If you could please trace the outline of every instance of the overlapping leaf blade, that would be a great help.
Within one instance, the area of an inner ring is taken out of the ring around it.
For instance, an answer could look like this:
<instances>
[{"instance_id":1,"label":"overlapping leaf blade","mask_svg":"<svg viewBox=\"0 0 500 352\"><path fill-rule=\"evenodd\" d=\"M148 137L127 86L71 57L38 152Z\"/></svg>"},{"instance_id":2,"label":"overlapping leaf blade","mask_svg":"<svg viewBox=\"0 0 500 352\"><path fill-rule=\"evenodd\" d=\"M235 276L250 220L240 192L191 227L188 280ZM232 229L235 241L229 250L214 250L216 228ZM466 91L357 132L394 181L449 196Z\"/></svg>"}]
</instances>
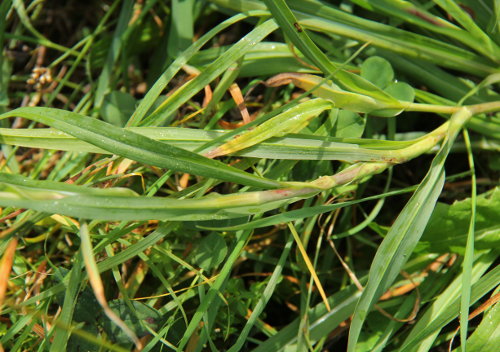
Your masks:
<instances>
[{"instance_id":1,"label":"overlapping leaf blade","mask_svg":"<svg viewBox=\"0 0 500 352\"><path fill-rule=\"evenodd\" d=\"M372 263L370 270L368 283L357 305L350 328L348 351L354 351L364 322L370 309L376 302L383 292L388 289L398 275L402 267L408 259L419 240L431 215L444 183L444 163L460 127L470 118L471 113L466 107L454 114L447 139L434 159L428 172L414 194L399 215L379 247Z\"/></svg>"},{"instance_id":2,"label":"overlapping leaf blade","mask_svg":"<svg viewBox=\"0 0 500 352\"><path fill-rule=\"evenodd\" d=\"M147 164L182 172L234 182L265 188L277 188L281 183L259 177L228 166L218 161L212 160L199 155L149 138L125 129L120 129L102 121L71 112L52 108L26 107L11 111L0 116L0 118L15 116L22 117L46 124L100 148L121 156Z\"/></svg>"}]
</instances>

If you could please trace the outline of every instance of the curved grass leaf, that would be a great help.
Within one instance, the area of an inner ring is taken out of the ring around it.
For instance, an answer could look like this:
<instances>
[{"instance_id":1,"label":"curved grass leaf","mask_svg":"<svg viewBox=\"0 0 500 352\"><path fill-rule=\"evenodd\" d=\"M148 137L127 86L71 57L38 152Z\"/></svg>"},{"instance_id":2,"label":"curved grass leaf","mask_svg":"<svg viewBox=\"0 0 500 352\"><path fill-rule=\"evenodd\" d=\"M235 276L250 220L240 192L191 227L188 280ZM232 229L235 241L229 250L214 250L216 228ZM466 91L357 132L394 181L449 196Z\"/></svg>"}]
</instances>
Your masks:
<instances>
[{"instance_id":1,"label":"curved grass leaf","mask_svg":"<svg viewBox=\"0 0 500 352\"><path fill-rule=\"evenodd\" d=\"M496 303L485 315L481 322L467 341L467 350L471 352L494 351L498 346L497 344L500 339L500 304Z\"/></svg>"},{"instance_id":2,"label":"curved grass leaf","mask_svg":"<svg viewBox=\"0 0 500 352\"><path fill-rule=\"evenodd\" d=\"M382 161L396 157L397 150L410 146L418 140L395 141L349 138L333 138L302 134L289 134L284 137L272 138L244 150L233 152L237 156L276 159L311 160L341 160L349 162L368 161ZM2 144L36 148L81 152L110 154L111 152L54 129L0 129L0 140ZM222 137L231 132L198 130L185 128L165 127L152 128L148 127L129 128L130 131L167 144L190 151L196 151L206 143Z\"/></svg>"},{"instance_id":3,"label":"curved grass leaf","mask_svg":"<svg viewBox=\"0 0 500 352\"><path fill-rule=\"evenodd\" d=\"M108 220L147 220L151 219L188 221L222 219L241 217L271 210L298 199L298 195L288 190L278 190L240 193L227 195L212 194L206 197L197 199L182 199L155 197L147 197L129 196L133 192L120 189L113 190L97 189L50 181L35 181L19 176L0 174L0 205L31 209L47 213L53 213L82 218ZM303 193L306 197L318 191L305 188Z\"/></svg>"},{"instance_id":4,"label":"curved grass leaf","mask_svg":"<svg viewBox=\"0 0 500 352\"><path fill-rule=\"evenodd\" d=\"M406 104L393 98L389 101L385 98L381 100L373 96L350 92L342 89L337 85L332 82L324 82L323 78L314 75L297 73L282 73L268 80L267 84L273 86L279 86L285 84L291 83L305 90L311 90L313 95L332 101L335 105L335 107L361 113L369 113L373 115L384 117L394 116L402 112Z\"/></svg>"},{"instance_id":5,"label":"curved grass leaf","mask_svg":"<svg viewBox=\"0 0 500 352\"><path fill-rule=\"evenodd\" d=\"M294 15L296 15L301 26L318 32L342 36L356 40L363 43L367 42L376 47L385 49L403 56L429 61L441 66L458 70L462 72L471 73L483 76L493 73L497 71L497 65L490 60L476 54L469 50L428 37L407 31L388 25L359 17L340 10L324 2L305 0L296 0L289 3ZM240 1L224 0L210 0L220 6L242 12L250 10L264 10L265 8L261 2L253 0ZM293 42L302 52L306 54L297 43Z\"/></svg>"},{"instance_id":6,"label":"curved grass leaf","mask_svg":"<svg viewBox=\"0 0 500 352\"><path fill-rule=\"evenodd\" d=\"M316 45L301 27L293 13L288 7L284 0L264 0L268 8L285 34L289 37L292 42L304 55L307 58L320 68L327 77L335 79L338 84L347 90L368 96L378 101L393 104L398 104L396 100L373 84L360 76L344 70L341 66L335 66L329 59Z\"/></svg>"},{"instance_id":7,"label":"curved grass leaf","mask_svg":"<svg viewBox=\"0 0 500 352\"><path fill-rule=\"evenodd\" d=\"M225 71L235 62L277 28L276 24L273 20L269 20L256 27L249 33L232 46L226 53L215 60L212 64L207 67L195 78L187 83L167 97L163 103L150 115L143 120L141 125L160 125L184 103L200 91L213 80Z\"/></svg>"},{"instance_id":8,"label":"curved grass leaf","mask_svg":"<svg viewBox=\"0 0 500 352\"><path fill-rule=\"evenodd\" d=\"M251 16L259 16L263 14L262 11L251 11L244 14L238 14L224 21L213 28L197 40L181 54L174 61L162 74L148 91L146 95L141 101L136 110L127 123L127 126L135 126L139 125L156 100L171 80L192 57L211 39L217 34L232 25Z\"/></svg>"},{"instance_id":9,"label":"curved grass leaf","mask_svg":"<svg viewBox=\"0 0 500 352\"><path fill-rule=\"evenodd\" d=\"M440 194L444 183L444 163L456 136L459 130L472 114L467 108L463 108L452 116L450 127L447 138L432 163L429 171L409 201L399 215L379 247L371 265L368 282L359 301L354 314L349 334L348 352L355 351L362 326L371 308L382 294L387 290L396 278L417 244L425 228Z\"/></svg>"},{"instance_id":10,"label":"curved grass leaf","mask_svg":"<svg viewBox=\"0 0 500 352\"><path fill-rule=\"evenodd\" d=\"M205 155L209 157L215 157L235 152L255 145L274 136L278 136L292 132L298 132L308 125L309 120L315 117L324 111L332 108L332 104L324 99L316 98L297 105L274 117L248 132L236 137L228 142L212 150Z\"/></svg>"},{"instance_id":11,"label":"curved grass leaf","mask_svg":"<svg viewBox=\"0 0 500 352\"><path fill-rule=\"evenodd\" d=\"M444 310L442 311L430 321L428 320L422 320L418 321L426 324L419 324L419 329L410 335L404 342L398 352L404 352L411 351L429 336L430 336L441 329L447 324L459 315L460 303L460 296L457 294L452 302L446 305ZM497 266L482 277L472 286L470 299L470 303L473 304L497 286L500 282L500 266Z\"/></svg>"},{"instance_id":12,"label":"curved grass leaf","mask_svg":"<svg viewBox=\"0 0 500 352\"><path fill-rule=\"evenodd\" d=\"M34 107L23 107L0 115L0 119L16 116L22 117L48 125L114 154L144 163L177 171L233 182L237 182L247 185L266 188L276 188L280 186L279 182L266 179L250 174L226 165L218 161L212 160L199 155L149 138L125 129L118 128L102 121L79 114L67 111L50 108Z\"/></svg>"}]
</instances>

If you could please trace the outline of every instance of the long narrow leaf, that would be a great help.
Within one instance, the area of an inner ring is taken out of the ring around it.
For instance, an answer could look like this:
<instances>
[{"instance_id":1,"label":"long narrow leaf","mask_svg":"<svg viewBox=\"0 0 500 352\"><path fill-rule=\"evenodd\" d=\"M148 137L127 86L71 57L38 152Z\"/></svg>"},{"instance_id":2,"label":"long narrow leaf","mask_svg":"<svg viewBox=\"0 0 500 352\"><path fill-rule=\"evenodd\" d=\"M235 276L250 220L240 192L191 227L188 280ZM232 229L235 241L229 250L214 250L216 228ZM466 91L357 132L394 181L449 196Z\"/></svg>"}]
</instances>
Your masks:
<instances>
[{"instance_id":1,"label":"long narrow leaf","mask_svg":"<svg viewBox=\"0 0 500 352\"><path fill-rule=\"evenodd\" d=\"M354 351L364 322L370 309L378 299L391 285L408 259L419 240L431 215L444 183L444 163L460 127L470 118L471 113L466 107L454 114L447 139L433 161L429 171L415 193L398 216L376 253L370 269L368 284L364 290L354 314L349 334L348 352Z\"/></svg>"},{"instance_id":2,"label":"long narrow leaf","mask_svg":"<svg viewBox=\"0 0 500 352\"><path fill-rule=\"evenodd\" d=\"M5 187L0 194L0 205L32 209L52 213L85 218L115 220L128 220L132 218L140 220L158 219L165 220L182 220L186 221L201 220L210 220L240 217L253 214L257 211L264 211L274 209L295 199L272 200L260 192L252 192L239 194L207 197L198 199L173 199L157 197L147 197L131 196L133 192L123 189L102 189L79 186L50 181L34 181L21 176L0 173L0 183ZM300 219L331 211L363 202L401 194L412 191L414 187L390 192L361 199L328 205L324 205L294 210L280 214L259 219L240 225L216 229L227 231L265 227Z\"/></svg>"},{"instance_id":3,"label":"long narrow leaf","mask_svg":"<svg viewBox=\"0 0 500 352\"><path fill-rule=\"evenodd\" d=\"M466 345L469 318L470 294L472 270L474 259L474 242L477 200L477 192L476 177L474 165L474 160L471 149L469 136L467 130L464 130L464 135L467 148L469 163L472 175L471 213L468 232L467 236L466 251L463 262L463 275L460 316L460 337L462 352L466 352Z\"/></svg>"},{"instance_id":4,"label":"long narrow leaf","mask_svg":"<svg viewBox=\"0 0 500 352\"><path fill-rule=\"evenodd\" d=\"M233 152L237 156L276 159L311 160L341 160L349 162L370 161L382 161L397 157L397 150L410 146L417 140L398 141L346 138L335 138L316 136L304 134L288 134L283 137L274 137L244 150ZM0 142L7 145L68 151L109 154L111 152L59 131L52 129L0 129ZM181 128L166 127L162 128L139 127L129 129L130 131L173 146L190 151L196 151L205 144L219 138L224 138L229 132L215 131L209 131Z\"/></svg>"},{"instance_id":5,"label":"long narrow leaf","mask_svg":"<svg viewBox=\"0 0 500 352\"><path fill-rule=\"evenodd\" d=\"M105 122L72 112L50 108L34 107L24 107L0 115L0 119L14 116L22 117L48 125L105 150L124 157L144 163L182 172L229 181L264 188L277 188L280 183L250 174L226 165L218 161L212 160L199 155L146 137L128 130L117 128Z\"/></svg>"},{"instance_id":6,"label":"long narrow leaf","mask_svg":"<svg viewBox=\"0 0 500 352\"><path fill-rule=\"evenodd\" d=\"M316 45L298 23L296 18L286 4L284 0L266 0L264 1L283 31L305 56L321 69L326 76L337 79L335 81L344 88L351 91L367 95L375 99L389 103L398 104L396 100L364 78L349 72L340 67L336 67L320 49Z\"/></svg>"},{"instance_id":7,"label":"long narrow leaf","mask_svg":"<svg viewBox=\"0 0 500 352\"><path fill-rule=\"evenodd\" d=\"M278 27L273 20L268 20L258 26L230 48L227 52L216 60L195 78L187 83L181 88L172 93L154 112L142 121L142 125L160 125L183 104L197 93L204 87L230 67L236 61Z\"/></svg>"},{"instance_id":8,"label":"long narrow leaf","mask_svg":"<svg viewBox=\"0 0 500 352\"><path fill-rule=\"evenodd\" d=\"M217 34L232 25L251 16L257 16L262 15L262 11L252 11L245 14L238 14L226 20L213 28L201 37L182 53L175 60L162 74L148 91L145 97L144 97L127 123L127 126L135 126L139 125L163 90L175 75L204 45Z\"/></svg>"},{"instance_id":9,"label":"long narrow leaf","mask_svg":"<svg viewBox=\"0 0 500 352\"><path fill-rule=\"evenodd\" d=\"M142 344L136 335L120 318L109 306L106 299L104 289L104 285L100 276L94 255L87 224L83 222L80 228L81 251L89 279L91 285L97 300L107 317L114 323L135 343L136 347L140 350L142 349Z\"/></svg>"},{"instance_id":10,"label":"long narrow leaf","mask_svg":"<svg viewBox=\"0 0 500 352\"><path fill-rule=\"evenodd\" d=\"M453 301L445 306L445 309L431 321L427 320L420 320L426 324L420 324L420 329L406 339L399 350L399 352L405 352L413 350L415 346L426 338L442 328L448 323L457 317L460 306L460 297L456 297ZM500 279L500 266L497 266L487 273L472 286L471 292L470 303L473 304L493 289L498 286ZM487 255L490 257L495 257L494 252L493 255Z\"/></svg>"},{"instance_id":11,"label":"long narrow leaf","mask_svg":"<svg viewBox=\"0 0 500 352\"><path fill-rule=\"evenodd\" d=\"M268 139L274 136L279 136L291 132L297 132L303 129L308 124L309 120L315 117L325 110L332 108L333 104L321 98L317 98L304 102L276 116L260 125L253 130L235 138L228 142L208 152L205 156L214 157L224 155L248 148Z\"/></svg>"},{"instance_id":12,"label":"long narrow leaf","mask_svg":"<svg viewBox=\"0 0 500 352\"><path fill-rule=\"evenodd\" d=\"M248 319L247 322L240 333L237 340L234 344L227 352L235 352L240 351L257 318L261 315L266 305L271 297L277 286L287 259L289 253L292 247L294 240L293 236L289 235L275 269L268 282L259 300L253 309L252 313Z\"/></svg>"}]
</instances>

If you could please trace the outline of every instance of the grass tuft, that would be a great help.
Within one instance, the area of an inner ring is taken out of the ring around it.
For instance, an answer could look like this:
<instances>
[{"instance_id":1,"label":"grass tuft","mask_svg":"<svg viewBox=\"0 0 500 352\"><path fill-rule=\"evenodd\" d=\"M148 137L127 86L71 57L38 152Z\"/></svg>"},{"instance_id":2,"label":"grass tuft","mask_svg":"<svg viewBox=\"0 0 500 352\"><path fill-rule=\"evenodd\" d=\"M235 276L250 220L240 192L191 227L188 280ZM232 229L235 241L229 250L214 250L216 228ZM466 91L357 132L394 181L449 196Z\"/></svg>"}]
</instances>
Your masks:
<instances>
[{"instance_id":1,"label":"grass tuft","mask_svg":"<svg viewBox=\"0 0 500 352\"><path fill-rule=\"evenodd\" d=\"M498 339L498 308L500 224L499 154L500 148L499 1L422 1L209 0L66 2L8 0L0 2L0 266L0 351L338 351L370 351L491 350Z\"/></svg>"}]
</instances>

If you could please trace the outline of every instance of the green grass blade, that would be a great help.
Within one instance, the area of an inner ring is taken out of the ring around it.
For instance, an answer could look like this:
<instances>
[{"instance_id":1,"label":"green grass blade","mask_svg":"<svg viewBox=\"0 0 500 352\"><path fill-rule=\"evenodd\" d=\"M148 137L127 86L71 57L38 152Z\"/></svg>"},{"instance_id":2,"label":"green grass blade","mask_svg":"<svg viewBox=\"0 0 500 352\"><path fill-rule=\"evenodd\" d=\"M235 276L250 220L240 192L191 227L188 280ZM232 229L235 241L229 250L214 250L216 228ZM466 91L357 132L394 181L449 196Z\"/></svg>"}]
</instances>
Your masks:
<instances>
[{"instance_id":1,"label":"green grass blade","mask_svg":"<svg viewBox=\"0 0 500 352\"><path fill-rule=\"evenodd\" d=\"M167 98L154 112L144 119L141 125L162 125L170 115L174 113L179 107L196 94L217 77L227 70L230 66L244 55L278 27L273 20L269 20L256 27L249 33L232 46L224 55L220 57L207 67L195 78L187 83L167 97Z\"/></svg>"},{"instance_id":2,"label":"green grass blade","mask_svg":"<svg viewBox=\"0 0 500 352\"><path fill-rule=\"evenodd\" d=\"M231 347L227 352L235 352L240 351L247 337L255 323L257 318L261 315L265 307L276 288L283 269L294 241L294 237L289 235L275 269L268 282L259 300L253 309L252 313L248 319L247 322L239 334L237 341Z\"/></svg>"},{"instance_id":3,"label":"green grass blade","mask_svg":"<svg viewBox=\"0 0 500 352\"><path fill-rule=\"evenodd\" d=\"M130 0L123 1L118 21L108 53L107 59L97 83L97 88L95 93L94 106L100 108L101 108L105 95L109 93L110 91L113 67L118 59L122 50L123 42L123 35L127 30L133 11L134 1Z\"/></svg>"},{"instance_id":4,"label":"green grass blade","mask_svg":"<svg viewBox=\"0 0 500 352\"><path fill-rule=\"evenodd\" d=\"M294 15L283 0L264 0L267 6L284 32L290 39L295 46L310 60L323 71L327 77L335 78L339 85L348 90L367 95L383 102L398 104L396 100L368 81L359 76L344 70L340 67L336 67L320 49L316 45L301 27Z\"/></svg>"},{"instance_id":5,"label":"green grass blade","mask_svg":"<svg viewBox=\"0 0 500 352\"><path fill-rule=\"evenodd\" d=\"M49 108L28 107L17 109L1 115L0 119L15 116L22 117L48 125L110 152L124 157L144 163L187 173L245 184L258 187L271 188L279 187L280 183L262 178L236 169L217 161L206 158L197 154L156 141L130 131L118 128L104 122L71 112Z\"/></svg>"},{"instance_id":6,"label":"green grass blade","mask_svg":"<svg viewBox=\"0 0 500 352\"><path fill-rule=\"evenodd\" d=\"M297 61L296 54L303 60L303 55L300 53L293 53L290 48L284 43L267 41L263 41L257 45L245 55L239 74L239 77L269 76L285 72L293 72L318 73L318 70L306 66L302 63ZM201 51L193 57L190 63L197 66L206 66L229 49L228 45L222 47L212 48ZM345 69L353 69L353 65L345 65ZM336 61L335 65L341 65L341 63Z\"/></svg>"},{"instance_id":7,"label":"green grass blade","mask_svg":"<svg viewBox=\"0 0 500 352\"><path fill-rule=\"evenodd\" d=\"M224 21L213 28L201 37L182 53L175 60L162 74L148 91L146 95L141 101L136 110L127 123L127 126L138 126L142 121L151 107L170 81L189 60L210 40L216 35L225 29L234 24L251 16L258 16L263 14L262 11L254 11L247 14L238 14Z\"/></svg>"},{"instance_id":8,"label":"green grass blade","mask_svg":"<svg viewBox=\"0 0 500 352\"><path fill-rule=\"evenodd\" d=\"M469 119L471 114L468 109L465 108L454 114L448 135L441 149L432 162L430 169L412 197L398 216L376 253L371 266L368 283L356 308L351 325L349 335L348 351L355 351L356 346L362 326L370 309L384 292L388 289L399 273L402 267L408 259L419 240L431 215L444 183L444 163L456 136L463 124Z\"/></svg>"},{"instance_id":9,"label":"green grass blade","mask_svg":"<svg viewBox=\"0 0 500 352\"><path fill-rule=\"evenodd\" d=\"M180 199L157 197L148 197L130 196L132 192L126 189L103 189L72 185L64 183L51 181L34 181L23 177L0 173L0 184L4 185L0 198L0 206L10 206L91 219L126 220L148 220L152 219L193 221L204 220L224 219L247 216L259 212L275 209L296 199L272 193L260 192L250 192L231 195L214 196L195 199ZM222 230L233 230L259 228L301 219L331 211L363 202L400 194L414 190L411 186L410 188L394 191L357 200L329 205L323 205L295 210L252 221L245 224L221 229Z\"/></svg>"},{"instance_id":10,"label":"green grass blade","mask_svg":"<svg viewBox=\"0 0 500 352\"><path fill-rule=\"evenodd\" d=\"M326 100L320 98L316 98L297 105L278 115L258 126L254 129L237 137L205 154L207 157L215 157L228 154L251 147L274 136L280 136L290 132L298 132L308 125L310 120L324 111L333 107L331 103Z\"/></svg>"},{"instance_id":11,"label":"green grass blade","mask_svg":"<svg viewBox=\"0 0 500 352\"><path fill-rule=\"evenodd\" d=\"M170 28L168 42L168 52L170 57L178 57L180 53L190 46L194 35L194 23L193 12L194 0L172 0L172 10Z\"/></svg>"},{"instance_id":12,"label":"green grass blade","mask_svg":"<svg viewBox=\"0 0 500 352\"><path fill-rule=\"evenodd\" d=\"M221 78L213 92L212 98L205 108L203 115L207 117L211 116L214 112L221 100L228 90L233 83L234 83L238 76L241 68L242 58L230 66L228 70L223 74ZM212 122L210 121L208 125L204 129L208 129Z\"/></svg>"},{"instance_id":13,"label":"green grass blade","mask_svg":"<svg viewBox=\"0 0 500 352\"><path fill-rule=\"evenodd\" d=\"M332 64L326 56L316 45L298 23L298 21L283 0L264 0L264 2L277 21L283 31L305 56L321 69L325 75L331 74L336 71L336 67Z\"/></svg>"},{"instance_id":14,"label":"green grass blade","mask_svg":"<svg viewBox=\"0 0 500 352\"><path fill-rule=\"evenodd\" d=\"M217 278L199 305L181 339L177 348L178 352L184 351L185 348L189 340L198 328L199 324L217 295L222 286L228 278L229 275L235 262L238 258L247 241L252 233L252 231L241 231L237 236L237 240L236 244L227 258Z\"/></svg>"},{"instance_id":15,"label":"green grass blade","mask_svg":"<svg viewBox=\"0 0 500 352\"><path fill-rule=\"evenodd\" d=\"M77 255L74 262L74 266L68 274L69 278L67 286L65 291L64 300L61 312L58 318L57 323L54 327L55 331L54 337L50 348L50 352L66 351L66 349L68 340L71 334L71 327L74 309L76 304L77 296L82 280L83 280L81 268L82 261L80 255Z\"/></svg>"},{"instance_id":16,"label":"green grass blade","mask_svg":"<svg viewBox=\"0 0 500 352\"><path fill-rule=\"evenodd\" d=\"M460 306L460 298L457 293L454 300L445 306L441 312L431 320L420 320L419 323L423 322L426 324L419 324L419 330L414 331L404 342L398 352L406 352L412 350L428 337L443 328L444 326L457 317ZM500 281L500 266L496 266L482 277L472 286L471 293L470 303L473 304L496 287L497 287ZM490 252L488 255L492 260L492 257L496 257L495 253ZM432 346L427 346L426 349L421 349L418 351L428 350ZM491 261L487 266L491 266Z\"/></svg>"},{"instance_id":17,"label":"green grass blade","mask_svg":"<svg viewBox=\"0 0 500 352\"><path fill-rule=\"evenodd\" d=\"M465 254L463 262L463 271L462 290L460 312L460 337L462 352L466 351L469 316L470 296L470 289L472 285L471 278L474 259L474 243L475 229L476 213L477 191L476 178L474 164L474 159L472 153L469 136L467 130L464 130L464 138L467 148L469 164L472 173L471 182L472 186L471 195L471 207L470 222L467 237L467 241L465 250Z\"/></svg>"},{"instance_id":18,"label":"green grass blade","mask_svg":"<svg viewBox=\"0 0 500 352\"><path fill-rule=\"evenodd\" d=\"M433 0L461 25L465 28L479 45L483 46L483 52L494 61L498 62L500 59L500 49L496 43L479 27L470 14L461 7L457 2L448 0Z\"/></svg>"},{"instance_id":19,"label":"green grass blade","mask_svg":"<svg viewBox=\"0 0 500 352\"><path fill-rule=\"evenodd\" d=\"M81 252L84 261L88 276L90 285L91 285L97 300L98 301L107 317L121 329L135 344L140 351L142 344L134 333L119 317L114 311L110 309L105 296L104 287L95 259L87 223L82 222L80 228Z\"/></svg>"},{"instance_id":20,"label":"green grass blade","mask_svg":"<svg viewBox=\"0 0 500 352\"><path fill-rule=\"evenodd\" d=\"M246 157L275 159L310 160L340 160L348 162L371 161L384 161L398 157L399 150L410 146L418 140L397 141L366 139L342 138L333 138L301 134L287 134L283 137L271 138L244 150L236 151L233 155ZM78 152L110 154L111 152L54 129L6 129L0 128L0 143L7 145ZM133 132L155 140L163 142L176 147L195 152L202 150L205 144L210 142L227 139L226 135L233 135L232 132L208 131L183 128L167 127L160 128L138 127L127 129Z\"/></svg>"},{"instance_id":21,"label":"green grass blade","mask_svg":"<svg viewBox=\"0 0 500 352\"><path fill-rule=\"evenodd\" d=\"M24 192L21 190L30 190L27 192L37 192L41 195L45 194L50 198L50 193L54 193L54 199L55 198L59 198L64 196L83 195L108 196L137 196L137 193L129 189L120 187L104 189L82 186L61 182L46 180L33 180L20 175L4 173L0 173L0 182L6 184L19 188L21 196ZM28 196L34 199L40 198L32 194Z\"/></svg>"}]
</instances>

